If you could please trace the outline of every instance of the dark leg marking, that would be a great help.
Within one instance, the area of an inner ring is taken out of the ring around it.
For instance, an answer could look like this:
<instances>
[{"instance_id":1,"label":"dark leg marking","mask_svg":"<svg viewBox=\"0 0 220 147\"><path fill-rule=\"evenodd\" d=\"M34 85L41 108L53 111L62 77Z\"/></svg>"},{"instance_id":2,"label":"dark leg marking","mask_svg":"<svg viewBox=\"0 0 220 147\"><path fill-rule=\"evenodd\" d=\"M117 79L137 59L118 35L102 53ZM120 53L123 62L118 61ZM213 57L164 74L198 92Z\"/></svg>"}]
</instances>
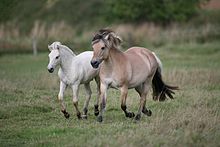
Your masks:
<instances>
[{"instance_id":1,"label":"dark leg marking","mask_svg":"<svg viewBox=\"0 0 220 147\"><path fill-rule=\"evenodd\" d=\"M98 105L94 105L94 112L95 116L98 116L99 112L98 107Z\"/></svg>"},{"instance_id":2,"label":"dark leg marking","mask_svg":"<svg viewBox=\"0 0 220 147\"><path fill-rule=\"evenodd\" d=\"M66 119L67 117L67 119L71 116L69 114L66 110L61 110L61 111L64 115Z\"/></svg>"},{"instance_id":3,"label":"dark leg marking","mask_svg":"<svg viewBox=\"0 0 220 147\"><path fill-rule=\"evenodd\" d=\"M79 119L83 118L81 116L81 114L78 108L78 102L77 102L75 103L74 104L75 108L77 112L76 114L77 114L78 119Z\"/></svg>"},{"instance_id":4,"label":"dark leg marking","mask_svg":"<svg viewBox=\"0 0 220 147\"><path fill-rule=\"evenodd\" d=\"M77 118L79 119L83 118L81 116L81 113L79 111L77 114Z\"/></svg>"},{"instance_id":5,"label":"dark leg marking","mask_svg":"<svg viewBox=\"0 0 220 147\"><path fill-rule=\"evenodd\" d=\"M86 108L83 109L85 115L87 115L88 109Z\"/></svg>"},{"instance_id":6,"label":"dark leg marking","mask_svg":"<svg viewBox=\"0 0 220 147\"><path fill-rule=\"evenodd\" d=\"M152 111L150 109L144 108L143 107L142 113L143 113L148 116L151 116L152 115Z\"/></svg>"},{"instance_id":7,"label":"dark leg marking","mask_svg":"<svg viewBox=\"0 0 220 147\"><path fill-rule=\"evenodd\" d=\"M126 105L121 105L121 108L124 112L126 117L132 118L136 115L132 112L129 112L125 109L127 109Z\"/></svg>"}]
</instances>

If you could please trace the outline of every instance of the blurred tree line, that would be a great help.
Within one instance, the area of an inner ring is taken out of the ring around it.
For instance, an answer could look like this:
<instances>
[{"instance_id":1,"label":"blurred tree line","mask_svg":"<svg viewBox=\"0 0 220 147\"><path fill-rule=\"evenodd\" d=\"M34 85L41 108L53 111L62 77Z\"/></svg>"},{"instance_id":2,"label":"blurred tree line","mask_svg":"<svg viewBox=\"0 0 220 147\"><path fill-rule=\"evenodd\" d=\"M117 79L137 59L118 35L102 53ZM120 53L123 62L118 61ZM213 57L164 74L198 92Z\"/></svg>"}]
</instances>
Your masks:
<instances>
[{"instance_id":1,"label":"blurred tree line","mask_svg":"<svg viewBox=\"0 0 220 147\"><path fill-rule=\"evenodd\" d=\"M52 21L59 21L63 20L71 24L92 24L103 23L126 22L134 22L132 23L147 21L159 23L167 23L175 21L177 22L186 21L194 15L195 15L198 10L201 3L208 0L106 0L108 1L100 0L91 0L89 1L75 0L23 0L0 0L0 7L1 11L0 16L0 23L7 21L12 20L21 24L31 24L35 20L41 20L45 21L49 23Z\"/></svg>"},{"instance_id":2,"label":"blurred tree line","mask_svg":"<svg viewBox=\"0 0 220 147\"><path fill-rule=\"evenodd\" d=\"M206 1L204 0L111 0L110 5L111 5L112 19L116 19L126 21L138 22L143 21L149 21L159 23L167 23L175 21L179 22L188 20L190 18L194 15L195 15L198 10L201 3Z\"/></svg>"}]
</instances>

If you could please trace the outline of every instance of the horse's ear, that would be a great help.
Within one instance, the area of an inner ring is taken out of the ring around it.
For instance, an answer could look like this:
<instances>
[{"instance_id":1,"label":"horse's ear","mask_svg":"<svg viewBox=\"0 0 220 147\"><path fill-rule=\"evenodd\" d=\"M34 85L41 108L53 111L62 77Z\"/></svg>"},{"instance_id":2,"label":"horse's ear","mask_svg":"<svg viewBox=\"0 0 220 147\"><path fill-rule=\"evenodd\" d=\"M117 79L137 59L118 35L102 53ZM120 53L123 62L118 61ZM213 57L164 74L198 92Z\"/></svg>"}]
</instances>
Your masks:
<instances>
[{"instance_id":1,"label":"horse's ear","mask_svg":"<svg viewBox=\"0 0 220 147\"><path fill-rule=\"evenodd\" d=\"M109 34L107 35L106 35L104 39L107 40L109 40L110 36L109 38L110 34Z\"/></svg>"},{"instance_id":2,"label":"horse's ear","mask_svg":"<svg viewBox=\"0 0 220 147\"><path fill-rule=\"evenodd\" d=\"M58 49L60 49L60 45L62 44L58 44L56 45L56 49L60 50Z\"/></svg>"},{"instance_id":3,"label":"horse's ear","mask_svg":"<svg viewBox=\"0 0 220 147\"><path fill-rule=\"evenodd\" d=\"M52 51L53 48L49 45L48 46L49 51Z\"/></svg>"},{"instance_id":4,"label":"horse's ear","mask_svg":"<svg viewBox=\"0 0 220 147\"><path fill-rule=\"evenodd\" d=\"M124 41L120 38L122 37L116 36L117 39L120 44Z\"/></svg>"}]
</instances>

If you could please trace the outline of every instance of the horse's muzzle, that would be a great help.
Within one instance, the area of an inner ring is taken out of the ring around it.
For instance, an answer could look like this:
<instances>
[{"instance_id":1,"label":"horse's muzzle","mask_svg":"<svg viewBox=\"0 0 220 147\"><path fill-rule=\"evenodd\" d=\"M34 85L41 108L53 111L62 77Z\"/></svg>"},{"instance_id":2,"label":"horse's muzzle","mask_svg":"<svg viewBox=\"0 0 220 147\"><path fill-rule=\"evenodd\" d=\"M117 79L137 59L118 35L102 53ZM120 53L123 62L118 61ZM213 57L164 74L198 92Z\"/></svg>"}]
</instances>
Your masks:
<instances>
[{"instance_id":1,"label":"horse's muzzle","mask_svg":"<svg viewBox=\"0 0 220 147\"><path fill-rule=\"evenodd\" d=\"M93 68L98 68L100 63L99 61L95 60L90 62Z\"/></svg>"},{"instance_id":2,"label":"horse's muzzle","mask_svg":"<svg viewBox=\"0 0 220 147\"><path fill-rule=\"evenodd\" d=\"M55 68L51 68L47 70L51 73L53 73L54 69Z\"/></svg>"}]
</instances>

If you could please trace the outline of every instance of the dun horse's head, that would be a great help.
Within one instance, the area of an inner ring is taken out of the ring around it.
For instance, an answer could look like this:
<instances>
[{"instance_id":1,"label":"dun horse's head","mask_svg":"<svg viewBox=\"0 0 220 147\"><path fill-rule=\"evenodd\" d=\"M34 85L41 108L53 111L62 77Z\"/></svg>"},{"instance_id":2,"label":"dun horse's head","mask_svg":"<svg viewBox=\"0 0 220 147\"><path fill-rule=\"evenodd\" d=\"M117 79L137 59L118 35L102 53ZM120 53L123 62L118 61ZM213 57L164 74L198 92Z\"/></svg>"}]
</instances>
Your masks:
<instances>
[{"instance_id":1,"label":"dun horse's head","mask_svg":"<svg viewBox=\"0 0 220 147\"><path fill-rule=\"evenodd\" d=\"M98 68L100 64L102 61L107 59L109 55L109 50L113 48L118 48L118 47L122 41L120 37L116 35L113 31L106 29L102 29L96 34L95 35L92 40L92 44L93 52L94 50L92 61L91 59L91 64L93 68Z\"/></svg>"},{"instance_id":2,"label":"dun horse's head","mask_svg":"<svg viewBox=\"0 0 220 147\"><path fill-rule=\"evenodd\" d=\"M50 54L48 55L49 57L49 63L47 67L48 70L51 74L59 63L60 65L60 56L59 49L59 45L61 45L61 43L59 42L54 42L50 45L48 45L48 50L49 48Z\"/></svg>"}]
</instances>

